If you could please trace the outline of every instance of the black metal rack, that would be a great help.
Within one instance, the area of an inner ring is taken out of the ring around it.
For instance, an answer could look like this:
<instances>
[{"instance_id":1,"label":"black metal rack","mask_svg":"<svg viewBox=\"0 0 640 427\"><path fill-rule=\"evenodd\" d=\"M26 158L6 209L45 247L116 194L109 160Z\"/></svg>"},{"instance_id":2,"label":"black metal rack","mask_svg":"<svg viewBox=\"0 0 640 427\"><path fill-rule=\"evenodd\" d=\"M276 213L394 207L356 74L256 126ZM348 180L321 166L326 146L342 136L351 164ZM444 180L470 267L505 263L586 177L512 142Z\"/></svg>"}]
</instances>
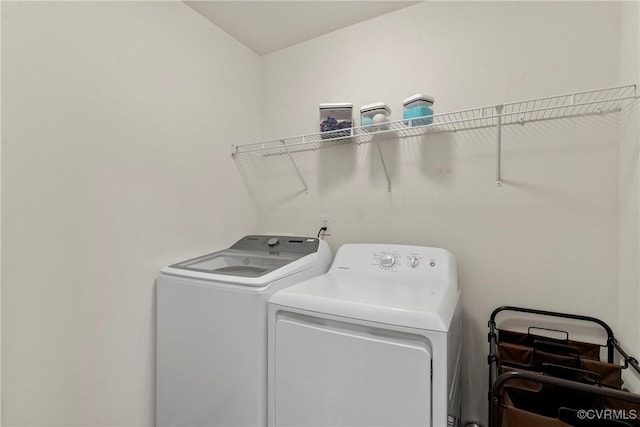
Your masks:
<instances>
[{"instance_id":1,"label":"black metal rack","mask_svg":"<svg viewBox=\"0 0 640 427\"><path fill-rule=\"evenodd\" d=\"M621 371L630 367L640 375L640 367L636 358L630 356L621 346L615 337L612 329L603 321L594 317L503 305L493 311L488 324L489 330L488 338L490 351L488 356L489 370L489 427L503 427L512 426L525 427L529 425L542 426L640 426L640 395L621 390ZM600 344L570 341L568 332L533 326L526 334L498 329L496 325L496 317L503 312L525 313L529 315L560 318L589 323L600 327L606 335L606 343ZM542 411L537 411L541 406L535 398L546 399L545 404L557 411L570 414L551 419ZM563 339L531 334L532 328L567 334ZM525 393L519 399L527 404L517 409L514 401L509 395L510 390ZM541 349L540 354L550 355L552 363L534 363L536 349ZM615 375L602 378L600 368L616 373L620 379L616 382ZM599 347L606 347L606 362L599 361ZM584 362L589 368L584 370L582 364L568 365L562 362L575 360ZM506 344L501 342L501 335L505 335L505 340L520 340L519 344ZM607 404L616 403L618 409L611 409L605 414L605 399ZM579 402L580 408L568 408L564 406L566 402ZM577 347L581 347L592 354L584 359ZM523 356L525 360L510 359L509 353ZM554 393L544 395L537 392L544 389ZM590 404L594 405L591 412L585 411ZM620 363L614 361L617 352ZM528 420L536 420L535 423L527 424ZM572 416L575 422L565 419ZM526 345L532 346L531 352Z\"/></svg>"}]
</instances>

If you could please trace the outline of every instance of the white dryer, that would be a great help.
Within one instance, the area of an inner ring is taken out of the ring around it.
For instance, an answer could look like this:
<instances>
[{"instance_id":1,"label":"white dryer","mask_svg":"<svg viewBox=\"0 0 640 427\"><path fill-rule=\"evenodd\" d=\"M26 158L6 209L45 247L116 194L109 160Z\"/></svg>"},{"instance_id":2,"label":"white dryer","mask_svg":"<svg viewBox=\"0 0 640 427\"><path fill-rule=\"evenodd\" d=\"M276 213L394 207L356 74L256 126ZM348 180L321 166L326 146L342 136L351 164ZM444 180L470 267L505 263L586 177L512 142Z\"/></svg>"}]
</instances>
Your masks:
<instances>
[{"instance_id":1,"label":"white dryer","mask_svg":"<svg viewBox=\"0 0 640 427\"><path fill-rule=\"evenodd\" d=\"M276 291L326 272L330 266L332 255L327 243L316 238L266 236L247 236L227 249L164 268L157 279L156 384L156 426L265 426L267 421L267 300Z\"/></svg>"},{"instance_id":2,"label":"white dryer","mask_svg":"<svg viewBox=\"0 0 640 427\"><path fill-rule=\"evenodd\" d=\"M443 249L413 246L373 244L348 244L340 248L328 273L274 293L269 302L269 426L422 426L445 427L457 424L460 412L460 371L461 325L460 296L454 255Z\"/></svg>"}]
</instances>

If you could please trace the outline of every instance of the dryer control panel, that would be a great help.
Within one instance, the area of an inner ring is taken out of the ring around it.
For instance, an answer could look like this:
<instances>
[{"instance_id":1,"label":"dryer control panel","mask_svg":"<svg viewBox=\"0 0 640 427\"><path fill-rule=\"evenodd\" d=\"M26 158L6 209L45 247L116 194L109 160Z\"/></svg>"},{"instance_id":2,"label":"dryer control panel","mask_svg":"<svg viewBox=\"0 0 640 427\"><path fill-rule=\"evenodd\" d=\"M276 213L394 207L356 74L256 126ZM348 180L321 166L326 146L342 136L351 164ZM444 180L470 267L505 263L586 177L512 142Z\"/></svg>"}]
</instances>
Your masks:
<instances>
[{"instance_id":1,"label":"dryer control panel","mask_svg":"<svg viewBox=\"0 0 640 427\"><path fill-rule=\"evenodd\" d=\"M410 269L415 269L425 264L432 268L436 267L438 263L436 259L438 258L437 254L426 254L419 251L411 251L404 253L401 251L384 250L379 252L372 252L372 259L376 261L373 263L383 270L396 270L403 267L403 266Z\"/></svg>"},{"instance_id":2,"label":"dryer control panel","mask_svg":"<svg viewBox=\"0 0 640 427\"><path fill-rule=\"evenodd\" d=\"M437 280L450 281L457 276L455 257L447 250L439 248L402 245L374 244L345 244L337 252L330 271L345 271L379 273L383 274L406 275L406 277L418 277L428 280Z\"/></svg>"}]
</instances>

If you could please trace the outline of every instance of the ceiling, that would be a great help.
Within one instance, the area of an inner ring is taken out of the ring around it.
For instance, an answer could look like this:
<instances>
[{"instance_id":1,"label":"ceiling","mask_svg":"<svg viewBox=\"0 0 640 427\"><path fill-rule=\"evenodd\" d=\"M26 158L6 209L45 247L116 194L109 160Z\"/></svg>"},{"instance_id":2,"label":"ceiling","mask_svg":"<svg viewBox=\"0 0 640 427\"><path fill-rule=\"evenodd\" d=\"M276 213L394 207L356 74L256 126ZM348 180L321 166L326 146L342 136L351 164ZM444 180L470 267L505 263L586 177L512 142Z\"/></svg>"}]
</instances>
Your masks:
<instances>
[{"instance_id":1,"label":"ceiling","mask_svg":"<svg viewBox=\"0 0 640 427\"><path fill-rule=\"evenodd\" d=\"M205 1L183 1L189 6L259 55L263 55L384 14L418 3L418 1L290 1L219 1L215 0Z\"/></svg>"}]
</instances>

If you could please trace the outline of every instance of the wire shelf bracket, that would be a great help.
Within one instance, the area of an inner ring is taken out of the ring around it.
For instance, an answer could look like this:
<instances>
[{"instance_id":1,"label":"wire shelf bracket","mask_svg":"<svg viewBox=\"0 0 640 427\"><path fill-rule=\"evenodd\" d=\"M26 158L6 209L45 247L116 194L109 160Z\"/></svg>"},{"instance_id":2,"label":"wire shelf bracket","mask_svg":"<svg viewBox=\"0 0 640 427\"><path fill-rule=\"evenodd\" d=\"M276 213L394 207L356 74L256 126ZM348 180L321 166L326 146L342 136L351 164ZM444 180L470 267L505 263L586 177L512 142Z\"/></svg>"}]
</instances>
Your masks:
<instances>
[{"instance_id":1,"label":"wire shelf bracket","mask_svg":"<svg viewBox=\"0 0 640 427\"><path fill-rule=\"evenodd\" d=\"M497 146L496 163L496 186L502 186L502 174L501 170L502 150L502 115L503 105L498 105L495 107L496 113Z\"/></svg>"},{"instance_id":2,"label":"wire shelf bracket","mask_svg":"<svg viewBox=\"0 0 640 427\"><path fill-rule=\"evenodd\" d=\"M556 119L597 115L619 112L639 98L638 87L634 84L527 100L433 115L429 124L423 124L424 118L394 121L370 126L352 127L349 135L343 135L346 130L337 131L335 138L327 133L311 134L247 144L231 145L231 155L235 157L241 155L260 155L264 157L285 155L289 158L305 192L308 193L308 186L296 163L295 154L348 143L365 144L375 142L387 181L387 189L391 192L391 182L382 151L379 145L382 136L389 138L404 138L444 132L454 132L496 127L496 186L503 186L502 167L502 132L505 126Z\"/></svg>"},{"instance_id":3,"label":"wire shelf bracket","mask_svg":"<svg viewBox=\"0 0 640 427\"><path fill-rule=\"evenodd\" d=\"M287 155L291 162L296 173L304 188L304 192L308 194L308 186L296 163L289 150L287 147L286 142L285 140L281 140L283 147L286 152Z\"/></svg>"},{"instance_id":4,"label":"wire shelf bracket","mask_svg":"<svg viewBox=\"0 0 640 427\"><path fill-rule=\"evenodd\" d=\"M381 161L382 166L384 171L387 182L387 186L388 192L391 192L391 182L389 174L384 160L384 156L382 151L380 145L379 141L375 141L375 145L379 154Z\"/></svg>"}]
</instances>

